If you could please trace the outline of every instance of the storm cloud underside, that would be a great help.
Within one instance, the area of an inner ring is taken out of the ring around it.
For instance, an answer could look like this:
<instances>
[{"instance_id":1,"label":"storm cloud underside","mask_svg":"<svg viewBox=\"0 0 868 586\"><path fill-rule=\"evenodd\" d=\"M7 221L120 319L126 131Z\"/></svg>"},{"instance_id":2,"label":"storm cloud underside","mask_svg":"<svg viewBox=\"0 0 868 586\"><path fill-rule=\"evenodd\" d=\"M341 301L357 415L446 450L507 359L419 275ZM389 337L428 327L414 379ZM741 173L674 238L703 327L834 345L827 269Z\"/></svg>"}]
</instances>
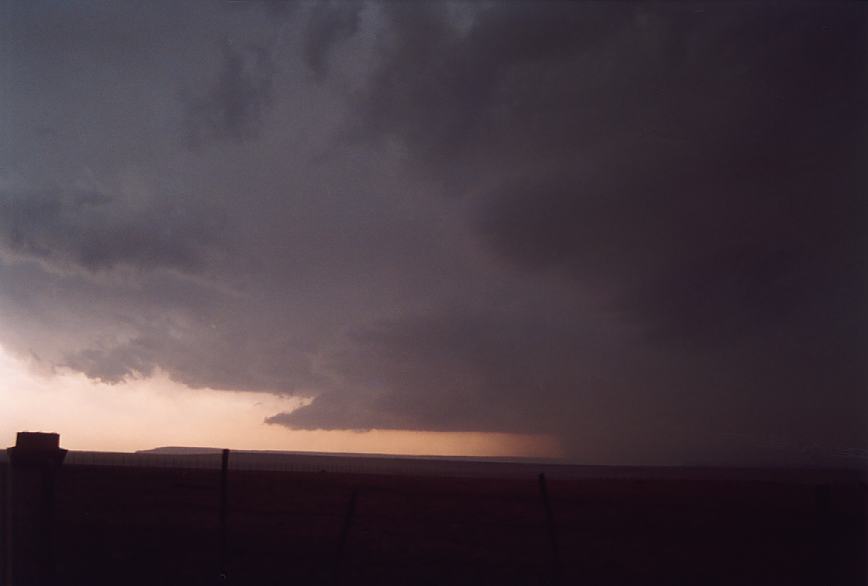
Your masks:
<instances>
[{"instance_id":1,"label":"storm cloud underside","mask_svg":"<svg viewBox=\"0 0 868 586\"><path fill-rule=\"evenodd\" d=\"M0 344L49 370L66 367L111 384L161 371L189 386L295 394L313 398L311 404L267 421L300 429L385 429L551 433L580 462L836 462L835 454L867 447L868 288L866 284L866 11L860 5L633 5L622 3L338 3L275 6L261 3L59 6L35 3L4 5L0 43L4 138L0 143Z\"/></svg>"}]
</instances>

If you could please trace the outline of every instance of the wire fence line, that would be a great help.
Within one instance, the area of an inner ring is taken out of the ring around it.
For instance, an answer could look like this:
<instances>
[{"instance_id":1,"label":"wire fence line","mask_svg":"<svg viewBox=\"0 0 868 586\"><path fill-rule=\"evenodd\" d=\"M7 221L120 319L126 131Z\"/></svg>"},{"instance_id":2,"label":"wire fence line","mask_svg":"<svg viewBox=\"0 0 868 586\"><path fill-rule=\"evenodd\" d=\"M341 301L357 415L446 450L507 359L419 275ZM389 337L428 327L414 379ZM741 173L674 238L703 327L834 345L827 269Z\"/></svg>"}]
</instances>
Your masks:
<instances>
[{"instance_id":1,"label":"wire fence line","mask_svg":"<svg viewBox=\"0 0 868 586\"><path fill-rule=\"evenodd\" d=\"M550 461L533 461L435 457L405 457L401 456L251 452L232 450L228 465L228 470L238 470L287 472L427 476L466 478L528 478L542 473L551 479L620 479L759 480L816 483L818 473L831 481L852 479L859 476L864 483L868 478L868 471L849 469L732 468L574 465ZM98 452L69 450L63 465L141 467L220 470L222 449L206 453L183 454L144 452ZM0 451L0 463L7 457Z\"/></svg>"},{"instance_id":2,"label":"wire fence line","mask_svg":"<svg viewBox=\"0 0 868 586\"><path fill-rule=\"evenodd\" d=\"M619 479L760 480L815 483L818 473L830 481L841 480L849 481L856 477L863 483L868 482L868 470L848 469L736 468L627 466L574 465L544 460L535 461L523 460L366 455L251 452L232 450L228 466L229 470L270 471L281 472L394 475L454 477L461 478L528 478L543 473L550 479ZM217 470L221 468L222 450L188 454L149 452L102 452L69 450L64 461L64 466L101 466ZM9 460L5 450L0 450L0 465Z\"/></svg>"},{"instance_id":3,"label":"wire fence line","mask_svg":"<svg viewBox=\"0 0 868 586\"><path fill-rule=\"evenodd\" d=\"M555 474L559 468L567 469L561 465L468 460L426 459L350 456L280 454L232 451L228 466L229 470L249 470L291 472L328 472L332 473L473 477L520 476L537 475L542 469ZM201 454L172 454L69 451L63 465L74 466L80 465L95 466L176 468L187 469L221 469L221 452Z\"/></svg>"},{"instance_id":4,"label":"wire fence line","mask_svg":"<svg viewBox=\"0 0 868 586\"><path fill-rule=\"evenodd\" d=\"M506 505L503 513L491 514L492 507L486 508L470 520L462 517L456 526L472 527L471 536L494 528L488 534L516 532L546 533L548 538L548 563L543 563L543 583L558 584L569 567L570 542L575 546L575 502L550 497L547 479L578 478L683 478L686 469L573 466L543 462L512 462L465 459L418 458L249 452L230 452L226 450L191 454L141 452L137 453L69 451L63 467L115 467L178 470L155 476L171 482L159 486L171 486L180 497L153 501L174 514L193 503L191 519L215 515L220 539L214 539L215 575L226 576L237 554L238 539L233 542L232 535L240 535L240 521L231 521L233 514L254 526L264 511L268 513L270 524L279 515L285 525L288 519L298 520L299 509L290 507L272 511L262 506L227 498L234 488L227 488L227 471L234 471L325 472L343 474L368 474L478 478L538 478L538 494L528 490L518 497L526 506L516 513L515 496L511 493L498 502ZM337 500L328 501L327 516L343 517L343 523L335 534L334 581L339 582L350 570L347 551L355 551L354 534L371 535L382 526L383 535L394 530L397 517L379 516L396 502L426 503L415 512L424 523L442 520L459 509L438 507L436 494L433 509L427 503L432 494L419 492L411 485L400 482L368 482L359 478L350 478L337 484L342 492L347 489L345 506ZM827 541L833 508L832 490L822 483L814 488L815 507L823 545ZM224 471L220 481L181 483L171 477L198 477L192 473L185 475L184 470ZM722 473L727 480L733 480L733 470L693 470L688 477L712 478ZM822 545L818 564L823 568L832 567L832 557ZM314 516L322 514L323 501L304 506ZM747 470L735 475L745 477L768 474L768 470ZM0 571L9 572L5 554L9 545L0 543L4 554ZM143 469L143 474L118 474L137 481L151 473ZM4 454L0 461L0 476L7 471ZM269 483L247 484L248 492ZM72 502L83 494L72 490ZM91 471L83 470L79 478L88 477ZM319 496L302 491L306 499ZM213 497L197 489L213 490ZM458 498L447 490L444 498ZM540 505L535 511L533 501Z\"/></svg>"}]
</instances>

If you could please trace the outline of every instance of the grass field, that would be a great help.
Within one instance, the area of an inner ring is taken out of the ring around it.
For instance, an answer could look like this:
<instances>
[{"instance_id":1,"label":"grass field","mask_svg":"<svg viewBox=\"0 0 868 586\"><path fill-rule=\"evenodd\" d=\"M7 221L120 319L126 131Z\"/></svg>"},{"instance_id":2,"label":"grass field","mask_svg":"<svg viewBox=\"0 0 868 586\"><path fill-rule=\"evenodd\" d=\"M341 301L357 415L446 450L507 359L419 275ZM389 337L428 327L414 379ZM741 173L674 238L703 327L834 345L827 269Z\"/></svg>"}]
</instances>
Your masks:
<instances>
[{"instance_id":1,"label":"grass field","mask_svg":"<svg viewBox=\"0 0 868 586\"><path fill-rule=\"evenodd\" d=\"M857 480L805 475L783 480L683 474L678 477L547 477L547 484L554 524L555 553L537 476L449 478L427 475L229 470L227 482L226 554L221 578L219 516L220 470L152 467L64 465L56 481L56 574L61 584L552 584L781 584L866 584L866 491ZM354 511L347 513L355 491Z\"/></svg>"}]
</instances>

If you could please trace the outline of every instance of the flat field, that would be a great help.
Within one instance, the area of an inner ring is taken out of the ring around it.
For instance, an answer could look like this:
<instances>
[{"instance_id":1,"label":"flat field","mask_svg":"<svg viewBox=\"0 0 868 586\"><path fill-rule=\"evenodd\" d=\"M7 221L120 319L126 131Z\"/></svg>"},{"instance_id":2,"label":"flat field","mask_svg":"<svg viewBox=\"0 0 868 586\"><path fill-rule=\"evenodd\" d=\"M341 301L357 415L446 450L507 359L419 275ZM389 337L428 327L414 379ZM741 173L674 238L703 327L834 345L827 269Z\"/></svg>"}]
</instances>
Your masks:
<instances>
[{"instance_id":1,"label":"flat field","mask_svg":"<svg viewBox=\"0 0 868 586\"><path fill-rule=\"evenodd\" d=\"M57 576L61 584L434 584L731 585L866 584L866 491L858 479L801 476L776 480L686 473L677 477L546 477L553 526L548 523L537 476L451 477L322 472L229 470L227 482L226 548L222 565L220 557L220 470L78 465L64 465L57 479L55 522Z\"/></svg>"}]
</instances>

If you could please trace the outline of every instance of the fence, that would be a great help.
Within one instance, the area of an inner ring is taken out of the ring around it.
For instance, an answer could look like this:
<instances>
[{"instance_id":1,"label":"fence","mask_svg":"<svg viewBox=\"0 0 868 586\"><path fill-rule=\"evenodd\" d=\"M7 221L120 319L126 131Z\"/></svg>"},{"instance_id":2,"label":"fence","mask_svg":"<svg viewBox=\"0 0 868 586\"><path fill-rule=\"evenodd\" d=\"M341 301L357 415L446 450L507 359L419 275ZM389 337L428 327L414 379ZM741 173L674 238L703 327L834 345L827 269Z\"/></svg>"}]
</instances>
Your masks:
<instances>
[{"instance_id":1,"label":"fence","mask_svg":"<svg viewBox=\"0 0 868 586\"><path fill-rule=\"evenodd\" d=\"M8 461L3 453L0 459L0 583L5 584L11 584L11 578L9 574L9 535L10 531L9 522L9 480Z\"/></svg>"},{"instance_id":2,"label":"fence","mask_svg":"<svg viewBox=\"0 0 868 586\"><path fill-rule=\"evenodd\" d=\"M418 458L383 456L319 454L301 454L233 451L229 464L229 470L250 470L292 472L322 472L354 474L441 476L472 478L516 476L535 477L539 472L572 477L589 475L599 477L598 467L584 467L580 472L576 467L544 462L500 461L492 459L476 459ZM69 451L65 461L66 465L203 469L217 469L221 468L222 450L215 450L209 453L192 454L152 453L145 452L127 453ZM623 471L613 472L612 475L622 475Z\"/></svg>"},{"instance_id":3,"label":"fence","mask_svg":"<svg viewBox=\"0 0 868 586\"><path fill-rule=\"evenodd\" d=\"M468 515L452 492L443 497L439 493L402 483L400 479L441 478L501 478L506 471L521 478L533 478L530 468L515 468L515 463L496 463L484 472L479 471L480 462L320 456L288 456L276 454L235 454L225 450L215 453L184 455L173 454L68 452L58 479L58 538L29 536L53 550L59 542L89 543L84 550L110 552L116 557L123 548L156 551L155 541L140 530L149 523L160 532L159 541L178 543L196 551L197 565L180 571L186 581L200 582L203 565L213 568L211 576L224 580L241 575L247 580L257 579L233 562L240 543L279 533L261 523L263 511L279 526L282 519L325 524L315 536L321 551L332 551L333 560L320 559L320 566L331 569L324 573L302 568L308 583L336 583L353 579L353 558L360 545L351 528L358 526L362 534L370 535L373 527L383 525L395 531L396 519L388 514L394 503L415 502L408 509L413 515L439 497L457 518ZM14 574L25 579L6 578L6 583L51 583L44 560L14 560ZM531 504L531 525L539 524L537 537L554 536L551 506L545 499L545 515L538 499L536 511ZM75 567L76 556L62 552L57 556L60 576L81 576L81 567ZM415 527L416 536L436 540L432 532L442 520L423 514ZM117 579L118 568L106 561L105 584ZM267 494L279 484L281 494L295 503L277 502ZM302 473L308 484L297 475L291 485L284 482L286 473ZM484 531L486 523L478 518L469 521L477 531ZM496 520L487 530L503 533L503 520ZM33 548L13 548L4 546L3 553L15 550L19 557ZM111 528L122 515L126 525L121 532ZM390 539L381 535L373 545L373 550ZM54 489L55 478L37 477ZM216 560L208 551L212 533ZM538 477L545 497L545 476ZM21 573L27 565L35 578ZM89 576L89 583L102 583L98 577ZM4 554L4 573L14 575L8 569ZM540 496L524 494L532 502ZM377 554L368 550L365 559ZM408 520L405 514L396 525ZM29 471L18 472L22 479ZM141 559L134 553L128 559Z\"/></svg>"},{"instance_id":4,"label":"fence","mask_svg":"<svg viewBox=\"0 0 868 586\"><path fill-rule=\"evenodd\" d=\"M281 454L218 451L200 454L72 452L68 453L57 481L57 571L66 583L206 583L212 581L271 583L277 579L312 584L408 583L421 572L432 583L617 583L677 580L664 572L676 568L687 581L703 582L730 572L731 582L745 581L745 571L760 574L761 565L777 564L777 583L849 583L829 578L831 574L862 578L858 548L864 542L864 506L851 518L842 516L852 495L839 486L833 473L828 484L816 485L817 476L793 471L770 477L768 471L687 471L674 469L572 467L549 463ZM9 510L11 478L7 459L0 456L0 485L4 506L1 574L5 584L24 584L12 580Z\"/></svg>"}]
</instances>

